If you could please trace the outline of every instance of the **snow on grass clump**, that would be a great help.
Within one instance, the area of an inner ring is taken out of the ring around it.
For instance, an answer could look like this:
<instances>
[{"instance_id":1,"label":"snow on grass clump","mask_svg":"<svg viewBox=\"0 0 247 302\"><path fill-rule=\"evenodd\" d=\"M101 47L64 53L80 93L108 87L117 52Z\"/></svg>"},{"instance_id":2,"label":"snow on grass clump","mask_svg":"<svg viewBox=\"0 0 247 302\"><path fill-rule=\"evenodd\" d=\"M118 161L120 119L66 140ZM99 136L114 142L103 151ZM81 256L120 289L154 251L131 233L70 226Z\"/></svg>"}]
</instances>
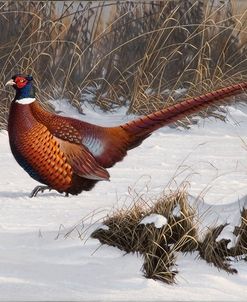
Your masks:
<instances>
[{"instance_id":1,"label":"snow on grass clump","mask_svg":"<svg viewBox=\"0 0 247 302\"><path fill-rule=\"evenodd\" d=\"M225 226L223 229L216 239L216 242L218 242L222 240L222 239L226 239L228 241L227 246L229 248L234 247L235 242L236 240L236 236L234 234L234 226L230 225Z\"/></svg>"},{"instance_id":2,"label":"snow on grass clump","mask_svg":"<svg viewBox=\"0 0 247 302\"><path fill-rule=\"evenodd\" d=\"M157 214L151 214L145 217L141 220L140 224L148 225L149 224L155 224L153 225L157 228L160 228L166 225L167 224L167 220L164 216Z\"/></svg>"}]
</instances>

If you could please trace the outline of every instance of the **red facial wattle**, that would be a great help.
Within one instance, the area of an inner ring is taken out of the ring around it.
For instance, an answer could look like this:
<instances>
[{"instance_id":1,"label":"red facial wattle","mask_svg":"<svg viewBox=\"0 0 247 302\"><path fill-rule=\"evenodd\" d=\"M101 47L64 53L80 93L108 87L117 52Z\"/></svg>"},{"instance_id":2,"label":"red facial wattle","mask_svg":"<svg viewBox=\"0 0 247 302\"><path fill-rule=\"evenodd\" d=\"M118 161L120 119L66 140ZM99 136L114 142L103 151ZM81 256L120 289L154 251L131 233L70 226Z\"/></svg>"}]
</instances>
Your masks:
<instances>
[{"instance_id":1,"label":"red facial wattle","mask_svg":"<svg viewBox=\"0 0 247 302\"><path fill-rule=\"evenodd\" d=\"M22 88L26 85L28 81L24 78L22 77L17 77L15 80L15 81L17 88L21 89Z\"/></svg>"}]
</instances>

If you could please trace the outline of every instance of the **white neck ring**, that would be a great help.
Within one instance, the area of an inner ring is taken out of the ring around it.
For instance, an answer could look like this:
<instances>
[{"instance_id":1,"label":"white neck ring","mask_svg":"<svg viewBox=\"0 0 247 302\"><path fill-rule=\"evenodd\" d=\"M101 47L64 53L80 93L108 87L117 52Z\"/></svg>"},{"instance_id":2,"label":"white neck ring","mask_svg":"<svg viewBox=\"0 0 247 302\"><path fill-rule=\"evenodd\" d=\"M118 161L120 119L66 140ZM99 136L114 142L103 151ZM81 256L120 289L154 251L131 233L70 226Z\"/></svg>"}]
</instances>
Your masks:
<instances>
[{"instance_id":1,"label":"white neck ring","mask_svg":"<svg viewBox=\"0 0 247 302\"><path fill-rule=\"evenodd\" d=\"M23 98L15 101L18 103L24 105L32 103L35 101L35 98Z\"/></svg>"}]
</instances>

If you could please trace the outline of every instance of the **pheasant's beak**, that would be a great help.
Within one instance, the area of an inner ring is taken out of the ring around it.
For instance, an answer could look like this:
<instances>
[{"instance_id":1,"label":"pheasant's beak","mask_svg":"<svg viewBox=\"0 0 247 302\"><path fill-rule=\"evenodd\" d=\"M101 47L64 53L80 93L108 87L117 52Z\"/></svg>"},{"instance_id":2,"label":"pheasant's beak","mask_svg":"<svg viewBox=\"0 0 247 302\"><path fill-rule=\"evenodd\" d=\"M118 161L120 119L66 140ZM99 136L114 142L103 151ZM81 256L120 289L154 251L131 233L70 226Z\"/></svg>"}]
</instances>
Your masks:
<instances>
[{"instance_id":1,"label":"pheasant's beak","mask_svg":"<svg viewBox=\"0 0 247 302\"><path fill-rule=\"evenodd\" d=\"M9 80L5 85L6 86L10 86L8 85L12 86L16 84L13 79Z\"/></svg>"}]
</instances>

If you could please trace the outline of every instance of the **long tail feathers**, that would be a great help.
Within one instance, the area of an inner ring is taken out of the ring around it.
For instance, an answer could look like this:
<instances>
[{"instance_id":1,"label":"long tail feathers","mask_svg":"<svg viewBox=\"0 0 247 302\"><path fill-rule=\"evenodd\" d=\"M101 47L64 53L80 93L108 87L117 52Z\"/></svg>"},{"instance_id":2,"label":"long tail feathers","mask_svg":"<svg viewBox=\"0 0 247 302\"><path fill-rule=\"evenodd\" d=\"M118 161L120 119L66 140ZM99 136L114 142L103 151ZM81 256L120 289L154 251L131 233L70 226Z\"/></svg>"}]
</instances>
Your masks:
<instances>
[{"instance_id":1,"label":"long tail feathers","mask_svg":"<svg viewBox=\"0 0 247 302\"><path fill-rule=\"evenodd\" d=\"M131 149L139 144L155 130L159 128L172 123L176 121L199 111L213 105L223 102L225 98L236 95L240 93L245 89L247 89L247 82L242 82L244 83L237 84L224 88L193 98L188 99L164 109L150 114L145 116L129 122L120 126L123 129L131 135L133 135L133 145L131 145Z\"/></svg>"}]
</instances>

